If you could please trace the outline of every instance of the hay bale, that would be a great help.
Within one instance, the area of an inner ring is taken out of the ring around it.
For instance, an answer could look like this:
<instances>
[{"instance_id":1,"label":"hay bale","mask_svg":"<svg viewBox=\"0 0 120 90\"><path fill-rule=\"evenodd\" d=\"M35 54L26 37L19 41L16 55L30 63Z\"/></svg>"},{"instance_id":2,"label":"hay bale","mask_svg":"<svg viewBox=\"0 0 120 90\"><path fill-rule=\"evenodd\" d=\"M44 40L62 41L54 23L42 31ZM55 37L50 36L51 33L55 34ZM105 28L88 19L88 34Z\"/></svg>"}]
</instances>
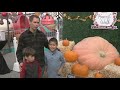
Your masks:
<instances>
[{"instance_id":1,"label":"hay bale","mask_svg":"<svg viewBox=\"0 0 120 90\"><path fill-rule=\"evenodd\" d=\"M113 63L111 64L110 64L105 67L103 68L105 69L99 70L100 73L104 75L103 79L104 78L120 78L120 66L118 66ZM71 70L71 68L74 63L70 63L66 62L64 66L59 73L63 78L67 78L68 75L72 75ZM98 72L98 70L89 70L89 72L88 77L85 78L95 78L94 75L97 71ZM74 77L77 78L83 78L81 77Z\"/></svg>"},{"instance_id":2,"label":"hay bale","mask_svg":"<svg viewBox=\"0 0 120 90\"><path fill-rule=\"evenodd\" d=\"M67 75L71 75L71 69L74 63L66 62L63 67L61 67L58 73L61 77L66 78L69 76Z\"/></svg>"},{"instance_id":3,"label":"hay bale","mask_svg":"<svg viewBox=\"0 0 120 90\"><path fill-rule=\"evenodd\" d=\"M113 63L109 65L108 65L102 70L101 71L105 76L107 78L120 78L120 66L118 66Z\"/></svg>"},{"instance_id":4,"label":"hay bale","mask_svg":"<svg viewBox=\"0 0 120 90\"><path fill-rule=\"evenodd\" d=\"M113 63L111 64L110 64L105 67L103 67L105 68L99 71L104 75L104 78L120 78L120 66L118 66ZM96 70L90 70L89 73L88 78L94 78L94 74L98 71Z\"/></svg>"}]
</instances>

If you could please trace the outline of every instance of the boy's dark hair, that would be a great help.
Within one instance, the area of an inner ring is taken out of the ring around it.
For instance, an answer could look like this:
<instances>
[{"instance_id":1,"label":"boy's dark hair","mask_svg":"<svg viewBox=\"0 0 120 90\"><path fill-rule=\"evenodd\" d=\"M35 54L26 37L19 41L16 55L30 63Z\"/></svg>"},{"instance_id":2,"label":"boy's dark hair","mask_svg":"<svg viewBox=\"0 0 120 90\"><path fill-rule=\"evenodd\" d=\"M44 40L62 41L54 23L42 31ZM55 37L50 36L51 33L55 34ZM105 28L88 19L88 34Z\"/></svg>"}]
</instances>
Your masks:
<instances>
[{"instance_id":1,"label":"boy's dark hair","mask_svg":"<svg viewBox=\"0 0 120 90\"><path fill-rule=\"evenodd\" d=\"M23 52L23 56L26 56L27 57L31 55L31 56L35 56L35 50L32 48L28 47L24 49Z\"/></svg>"},{"instance_id":2,"label":"boy's dark hair","mask_svg":"<svg viewBox=\"0 0 120 90\"><path fill-rule=\"evenodd\" d=\"M49 45L50 43L51 42L55 42L58 46L58 42L57 39L53 37L53 39L52 37L49 41Z\"/></svg>"},{"instance_id":3,"label":"boy's dark hair","mask_svg":"<svg viewBox=\"0 0 120 90\"><path fill-rule=\"evenodd\" d=\"M35 15L31 15L29 18L29 21L32 22L33 20L33 18L38 18L39 20L40 22L40 20L39 16Z\"/></svg>"}]
</instances>

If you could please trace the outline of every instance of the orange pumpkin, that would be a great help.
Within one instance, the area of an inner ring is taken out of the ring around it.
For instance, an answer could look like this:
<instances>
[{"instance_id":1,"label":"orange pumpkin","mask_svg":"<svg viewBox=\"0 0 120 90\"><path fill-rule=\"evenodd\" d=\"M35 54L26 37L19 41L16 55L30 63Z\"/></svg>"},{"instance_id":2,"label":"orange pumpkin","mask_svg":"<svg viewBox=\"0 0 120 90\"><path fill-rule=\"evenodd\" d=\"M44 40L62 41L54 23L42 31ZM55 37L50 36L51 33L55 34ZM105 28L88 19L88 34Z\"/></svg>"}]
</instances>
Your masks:
<instances>
[{"instance_id":1,"label":"orange pumpkin","mask_svg":"<svg viewBox=\"0 0 120 90\"><path fill-rule=\"evenodd\" d=\"M104 68L105 66L114 62L115 58L118 58L119 57L119 53L115 47L110 43L106 40L101 37L97 36L93 37L89 37L84 39L79 42L73 47L73 52L74 50L77 54L78 52L78 61L79 63L87 65L90 68L88 69L95 70L100 70Z\"/></svg>"},{"instance_id":2,"label":"orange pumpkin","mask_svg":"<svg viewBox=\"0 0 120 90\"><path fill-rule=\"evenodd\" d=\"M72 68L71 72L77 77L87 77L89 72L88 66L86 65L81 65L78 63L77 63L73 65Z\"/></svg>"},{"instance_id":3,"label":"orange pumpkin","mask_svg":"<svg viewBox=\"0 0 120 90\"><path fill-rule=\"evenodd\" d=\"M78 60L78 54L76 52L68 50L68 52L67 50L64 54L64 57L67 62L76 62L74 61Z\"/></svg>"},{"instance_id":4,"label":"orange pumpkin","mask_svg":"<svg viewBox=\"0 0 120 90\"><path fill-rule=\"evenodd\" d=\"M94 74L94 77L97 78L103 78L103 74L99 72L98 72Z\"/></svg>"},{"instance_id":5,"label":"orange pumpkin","mask_svg":"<svg viewBox=\"0 0 120 90\"><path fill-rule=\"evenodd\" d=\"M64 45L62 46L69 46L69 40L65 39L67 40L63 40L62 44Z\"/></svg>"},{"instance_id":6,"label":"orange pumpkin","mask_svg":"<svg viewBox=\"0 0 120 90\"><path fill-rule=\"evenodd\" d=\"M120 65L120 57L119 57L115 59L114 64L118 65L119 67Z\"/></svg>"}]
</instances>

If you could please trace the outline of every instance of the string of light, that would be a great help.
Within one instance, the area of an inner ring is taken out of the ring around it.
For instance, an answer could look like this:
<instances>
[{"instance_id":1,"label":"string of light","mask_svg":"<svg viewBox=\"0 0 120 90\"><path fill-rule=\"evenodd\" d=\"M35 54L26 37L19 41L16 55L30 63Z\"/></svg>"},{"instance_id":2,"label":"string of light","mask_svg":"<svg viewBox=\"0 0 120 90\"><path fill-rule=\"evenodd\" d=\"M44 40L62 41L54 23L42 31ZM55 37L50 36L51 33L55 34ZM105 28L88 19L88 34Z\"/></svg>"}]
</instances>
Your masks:
<instances>
[{"instance_id":1,"label":"string of light","mask_svg":"<svg viewBox=\"0 0 120 90\"><path fill-rule=\"evenodd\" d=\"M88 20L88 19L93 20L94 20L94 15L89 15L84 17L78 16L71 16L66 13L63 13L63 18L70 20L79 20L84 22ZM120 22L120 19L115 20L118 22Z\"/></svg>"}]
</instances>

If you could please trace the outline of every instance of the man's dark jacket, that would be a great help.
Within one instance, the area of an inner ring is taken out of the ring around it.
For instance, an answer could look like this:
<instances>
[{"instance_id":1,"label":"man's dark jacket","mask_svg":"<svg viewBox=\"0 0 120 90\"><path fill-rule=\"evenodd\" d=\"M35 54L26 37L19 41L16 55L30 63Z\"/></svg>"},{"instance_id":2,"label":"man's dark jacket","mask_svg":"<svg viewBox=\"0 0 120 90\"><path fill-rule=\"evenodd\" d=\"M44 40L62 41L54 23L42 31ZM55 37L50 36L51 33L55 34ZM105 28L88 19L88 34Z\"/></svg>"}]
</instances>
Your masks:
<instances>
[{"instance_id":1,"label":"man's dark jacket","mask_svg":"<svg viewBox=\"0 0 120 90\"><path fill-rule=\"evenodd\" d=\"M48 41L46 35L42 32L38 30L37 29L35 34L30 31L30 29L29 29L27 30L21 34L18 42L17 52L16 53L18 60L19 63L23 62L23 52L22 54L23 49L27 47L31 47L31 48L35 49L36 53L36 58L40 64L42 68L42 65L43 67L45 63L44 56L44 47L48 48Z\"/></svg>"}]
</instances>

